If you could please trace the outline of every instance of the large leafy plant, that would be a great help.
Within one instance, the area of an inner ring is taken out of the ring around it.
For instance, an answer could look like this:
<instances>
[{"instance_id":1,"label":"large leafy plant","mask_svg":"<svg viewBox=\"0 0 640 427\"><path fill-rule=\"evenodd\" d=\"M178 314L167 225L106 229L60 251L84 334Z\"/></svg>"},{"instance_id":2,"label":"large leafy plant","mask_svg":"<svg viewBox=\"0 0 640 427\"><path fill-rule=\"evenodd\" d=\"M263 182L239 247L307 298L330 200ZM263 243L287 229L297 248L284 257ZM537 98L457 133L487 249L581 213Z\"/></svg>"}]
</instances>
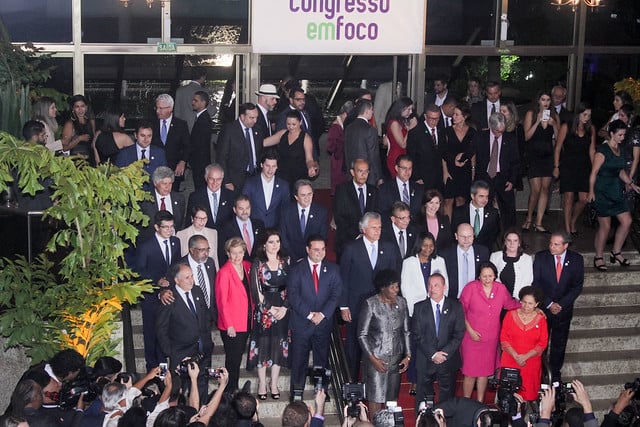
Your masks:
<instances>
[{"instance_id":1,"label":"large leafy plant","mask_svg":"<svg viewBox=\"0 0 640 427\"><path fill-rule=\"evenodd\" d=\"M151 290L151 285L143 281L137 281L134 273L126 267L123 254L128 242L134 241L137 234L136 223L146 223L149 219L140 211L139 202L151 197L141 189L148 177L139 163L120 169L107 164L94 168L67 157L55 157L43 147L20 141L6 133L0 132L0 191L12 180L11 170L18 170L18 185L24 193L33 194L42 189L42 178L50 178L52 182L54 205L45 211L44 219L57 221L58 229L47 245L47 252L56 254L62 260L54 264L43 253L31 265L23 259L0 261L0 304L4 310L0 314L0 333L7 338L7 346L22 345L35 362L45 359L61 348L72 346L87 358L89 364L102 355L112 355L117 343L111 336L123 302L134 303L142 293Z\"/></svg>"}]
</instances>

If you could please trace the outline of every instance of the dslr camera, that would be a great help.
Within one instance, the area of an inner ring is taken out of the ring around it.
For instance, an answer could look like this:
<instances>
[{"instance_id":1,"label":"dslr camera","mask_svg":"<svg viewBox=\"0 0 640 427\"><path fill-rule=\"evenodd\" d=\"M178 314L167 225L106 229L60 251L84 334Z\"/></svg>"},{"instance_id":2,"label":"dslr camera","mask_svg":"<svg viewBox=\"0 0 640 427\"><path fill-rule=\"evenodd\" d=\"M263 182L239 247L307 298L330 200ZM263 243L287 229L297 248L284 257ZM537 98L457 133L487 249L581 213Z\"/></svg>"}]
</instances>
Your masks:
<instances>
[{"instance_id":1,"label":"dslr camera","mask_svg":"<svg viewBox=\"0 0 640 427\"><path fill-rule=\"evenodd\" d=\"M343 400L347 401L347 416L349 417L358 419L360 415L360 407L357 405L364 399L365 393L365 384L361 383L347 383L343 385L342 394Z\"/></svg>"},{"instance_id":2,"label":"dslr camera","mask_svg":"<svg viewBox=\"0 0 640 427\"><path fill-rule=\"evenodd\" d=\"M495 376L490 381L491 386L497 390L497 404L500 409L511 416L515 416L519 411L519 404L514 395L520 388L522 384L522 380L519 369L515 368L501 368L497 379Z\"/></svg>"},{"instance_id":3,"label":"dslr camera","mask_svg":"<svg viewBox=\"0 0 640 427\"><path fill-rule=\"evenodd\" d=\"M323 388L327 391L328 389L331 377L332 371L319 366L315 366L309 369L308 373L308 377L309 377L314 389L315 394ZM327 395L327 401L328 399L328 393Z\"/></svg>"},{"instance_id":4,"label":"dslr camera","mask_svg":"<svg viewBox=\"0 0 640 427\"><path fill-rule=\"evenodd\" d=\"M394 419L394 426L404 426L404 418L403 414L402 407L398 406L398 405L397 401L387 401L386 404L387 410L391 411L393 413Z\"/></svg>"},{"instance_id":5,"label":"dslr camera","mask_svg":"<svg viewBox=\"0 0 640 427\"><path fill-rule=\"evenodd\" d=\"M196 364L200 364L204 359L204 355L200 353L198 353L186 359L182 360L179 364L177 368L177 372L181 375L185 375L188 374L188 368L189 364L193 363Z\"/></svg>"}]
</instances>

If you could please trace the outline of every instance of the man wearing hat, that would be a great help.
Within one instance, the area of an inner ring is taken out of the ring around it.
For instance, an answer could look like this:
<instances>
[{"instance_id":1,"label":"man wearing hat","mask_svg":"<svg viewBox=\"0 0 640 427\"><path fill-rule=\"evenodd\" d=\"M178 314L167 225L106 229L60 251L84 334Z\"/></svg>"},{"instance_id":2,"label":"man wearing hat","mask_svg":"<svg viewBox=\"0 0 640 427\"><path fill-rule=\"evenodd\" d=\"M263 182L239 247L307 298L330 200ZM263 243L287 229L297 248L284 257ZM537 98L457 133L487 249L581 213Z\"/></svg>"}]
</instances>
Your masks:
<instances>
[{"instance_id":1,"label":"man wearing hat","mask_svg":"<svg viewBox=\"0 0 640 427\"><path fill-rule=\"evenodd\" d=\"M260 111L257 121L254 127L266 137L271 136L272 134L272 130L271 123L268 116L270 112L272 112L276 105L280 97L278 96L276 87L271 84L263 84L255 93L258 97L257 105Z\"/></svg>"}]
</instances>

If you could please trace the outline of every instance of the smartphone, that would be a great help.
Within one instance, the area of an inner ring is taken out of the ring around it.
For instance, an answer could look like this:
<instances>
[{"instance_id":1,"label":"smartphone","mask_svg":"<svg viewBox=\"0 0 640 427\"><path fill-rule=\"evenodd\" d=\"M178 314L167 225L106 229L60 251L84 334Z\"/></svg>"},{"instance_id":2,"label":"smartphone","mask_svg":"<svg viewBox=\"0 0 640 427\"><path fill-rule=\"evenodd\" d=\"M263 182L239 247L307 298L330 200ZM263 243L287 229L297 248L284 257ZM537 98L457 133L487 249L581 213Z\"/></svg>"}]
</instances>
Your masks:
<instances>
[{"instance_id":1,"label":"smartphone","mask_svg":"<svg viewBox=\"0 0 640 427\"><path fill-rule=\"evenodd\" d=\"M542 121L548 121L550 117L550 111L549 109L545 109L542 114Z\"/></svg>"},{"instance_id":2,"label":"smartphone","mask_svg":"<svg viewBox=\"0 0 640 427\"><path fill-rule=\"evenodd\" d=\"M168 364L166 363L161 363L159 364L160 372L158 376L161 380L164 380L167 374L168 368Z\"/></svg>"}]
</instances>

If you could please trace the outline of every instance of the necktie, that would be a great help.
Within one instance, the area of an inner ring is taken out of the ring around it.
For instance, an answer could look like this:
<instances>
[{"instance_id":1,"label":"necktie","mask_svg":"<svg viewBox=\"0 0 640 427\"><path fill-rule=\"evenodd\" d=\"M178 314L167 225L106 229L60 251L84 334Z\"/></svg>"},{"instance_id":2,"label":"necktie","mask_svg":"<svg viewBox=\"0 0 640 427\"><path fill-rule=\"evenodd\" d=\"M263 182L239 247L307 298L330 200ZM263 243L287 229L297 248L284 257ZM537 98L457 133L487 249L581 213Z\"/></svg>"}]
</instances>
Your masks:
<instances>
[{"instance_id":1,"label":"necktie","mask_svg":"<svg viewBox=\"0 0 640 427\"><path fill-rule=\"evenodd\" d=\"M193 315L197 317L196 310L194 305L192 301L191 302L190 293L188 292L185 293L186 297L188 306Z\"/></svg>"},{"instance_id":2,"label":"necktie","mask_svg":"<svg viewBox=\"0 0 640 427\"><path fill-rule=\"evenodd\" d=\"M253 149L251 139L250 130L249 128L245 128L245 139L249 156L249 160L247 170L249 174L253 174L255 171L255 163L253 155Z\"/></svg>"},{"instance_id":3,"label":"necktie","mask_svg":"<svg viewBox=\"0 0 640 427\"><path fill-rule=\"evenodd\" d=\"M440 306L438 302L436 305L435 322L435 326L436 336L438 336L441 317L441 315Z\"/></svg>"},{"instance_id":4,"label":"necktie","mask_svg":"<svg viewBox=\"0 0 640 427\"><path fill-rule=\"evenodd\" d=\"M404 233L401 229L399 232L399 245L402 259L403 258L404 258L406 254Z\"/></svg>"},{"instance_id":5,"label":"necktie","mask_svg":"<svg viewBox=\"0 0 640 427\"><path fill-rule=\"evenodd\" d=\"M373 268L375 268L377 261L377 255L376 248L375 244L371 244L370 255L370 259L372 267Z\"/></svg>"},{"instance_id":6,"label":"necktie","mask_svg":"<svg viewBox=\"0 0 640 427\"><path fill-rule=\"evenodd\" d=\"M243 223L243 240L245 241L247 248L247 252L250 256L252 247L250 234L249 234L248 230L247 223Z\"/></svg>"},{"instance_id":7,"label":"necktie","mask_svg":"<svg viewBox=\"0 0 640 427\"><path fill-rule=\"evenodd\" d=\"M161 140L164 146L165 143L166 145L167 135L167 127L166 120L164 120L162 121L161 134Z\"/></svg>"},{"instance_id":8,"label":"necktie","mask_svg":"<svg viewBox=\"0 0 640 427\"><path fill-rule=\"evenodd\" d=\"M213 210L212 214L213 218L213 220L215 223L217 219L218 207L218 198L217 193L214 192L212 195L213 197Z\"/></svg>"},{"instance_id":9,"label":"necktie","mask_svg":"<svg viewBox=\"0 0 640 427\"><path fill-rule=\"evenodd\" d=\"M203 292L204 298L208 308L210 307L210 301L207 288L202 269L202 264L198 264L197 269L197 276L199 285Z\"/></svg>"},{"instance_id":10,"label":"necktie","mask_svg":"<svg viewBox=\"0 0 640 427\"><path fill-rule=\"evenodd\" d=\"M459 297L463 287L470 281L469 278L469 271L468 256L468 252L464 252L463 254L464 260L464 264L463 268L464 278L463 286L459 286L458 297Z\"/></svg>"},{"instance_id":11,"label":"necktie","mask_svg":"<svg viewBox=\"0 0 640 427\"><path fill-rule=\"evenodd\" d=\"M301 232L304 237L304 235L306 227L305 210L306 209L302 209L301 212L300 218L300 222Z\"/></svg>"},{"instance_id":12,"label":"necktie","mask_svg":"<svg viewBox=\"0 0 640 427\"><path fill-rule=\"evenodd\" d=\"M365 200L363 190L360 186L360 188L358 188L359 195L358 198L360 209L362 214L364 214L365 210Z\"/></svg>"},{"instance_id":13,"label":"necktie","mask_svg":"<svg viewBox=\"0 0 640 427\"><path fill-rule=\"evenodd\" d=\"M304 110L301 115L302 115L303 120L302 123L302 129L307 133L309 133L309 119L306 112Z\"/></svg>"},{"instance_id":14,"label":"necktie","mask_svg":"<svg viewBox=\"0 0 640 427\"><path fill-rule=\"evenodd\" d=\"M163 211L161 210L166 210L165 197L161 197L160 210Z\"/></svg>"},{"instance_id":15,"label":"necktie","mask_svg":"<svg viewBox=\"0 0 640 427\"><path fill-rule=\"evenodd\" d=\"M479 210L475 208L474 227L473 225L474 231L474 237L477 237L479 233L481 228L480 221Z\"/></svg>"},{"instance_id":16,"label":"necktie","mask_svg":"<svg viewBox=\"0 0 640 427\"><path fill-rule=\"evenodd\" d=\"M561 275L562 269L561 257L562 256L558 255L556 257L556 276L558 283L559 283Z\"/></svg>"},{"instance_id":17,"label":"necktie","mask_svg":"<svg viewBox=\"0 0 640 427\"><path fill-rule=\"evenodd\" d=\"M317 270L318 264L313 264L313 269L312 273L314 284L314 288L317 295L318 291L319 278Z\"/></svg>"},{"instance_id":18,"label":"necktie","mask_svg":"<svg viewBox=\"0 0 640 427\"><path fill-rule=\"evenodd\" d=\"M487 171L489 176L493 179L497 173L498 160L499 154L499 142L497 137L494 137L493 143L492 143L489 163Z\"/></svg>"},{"instance_id":19,"label":"necktie","mask_svg":"<svg viewBox=\"0 0 640 427\"><path fill-rule=\"evenodd\" d=\"M408 194L407 184L405 183L403 183L403 188L402 201L408 205L410 204L409 193Z\"/></svg>"},{"instance_id":20,"label":"necktie","mask_svg":"<svg viewBox=\"0 0 640 427\"><path fill-rule=\"evenodd\" d=\"M168 266L172 265L171 264L171 259L170 255L169 242L168 240L164 240L165 250L165 260Z\"/></svg>"},{"instance_id":21,"label":"necktie","mask_svg":"<svg viewBox=\"0 0 640 427\"><path fill-rule=\"evenodd\" d=\"M146 154L145 156L146 150L147 149L142 149L141 152L141 160L146 159Z\"/></svg>"},{"instance_id":22,"label":"necktie","mask_svg":"<svg viewBox=\"0 0 640 427\"><path fill-rule=\"evenodd\" d=\"M437 139L436 135L435 128L431 128L431 136L433 140L435 146L436 145L437 147Z\"/></svg>"},{"instance_id":23,"label":"necktie","mask_svg":"<svg viewBox=\"0 0 640 427\"><path fill-rule=\"evenodd\" d=\"M497 113L496 112L496 107L495 103L492 103L491 114Z\"/></svg>"}]
</instances>

